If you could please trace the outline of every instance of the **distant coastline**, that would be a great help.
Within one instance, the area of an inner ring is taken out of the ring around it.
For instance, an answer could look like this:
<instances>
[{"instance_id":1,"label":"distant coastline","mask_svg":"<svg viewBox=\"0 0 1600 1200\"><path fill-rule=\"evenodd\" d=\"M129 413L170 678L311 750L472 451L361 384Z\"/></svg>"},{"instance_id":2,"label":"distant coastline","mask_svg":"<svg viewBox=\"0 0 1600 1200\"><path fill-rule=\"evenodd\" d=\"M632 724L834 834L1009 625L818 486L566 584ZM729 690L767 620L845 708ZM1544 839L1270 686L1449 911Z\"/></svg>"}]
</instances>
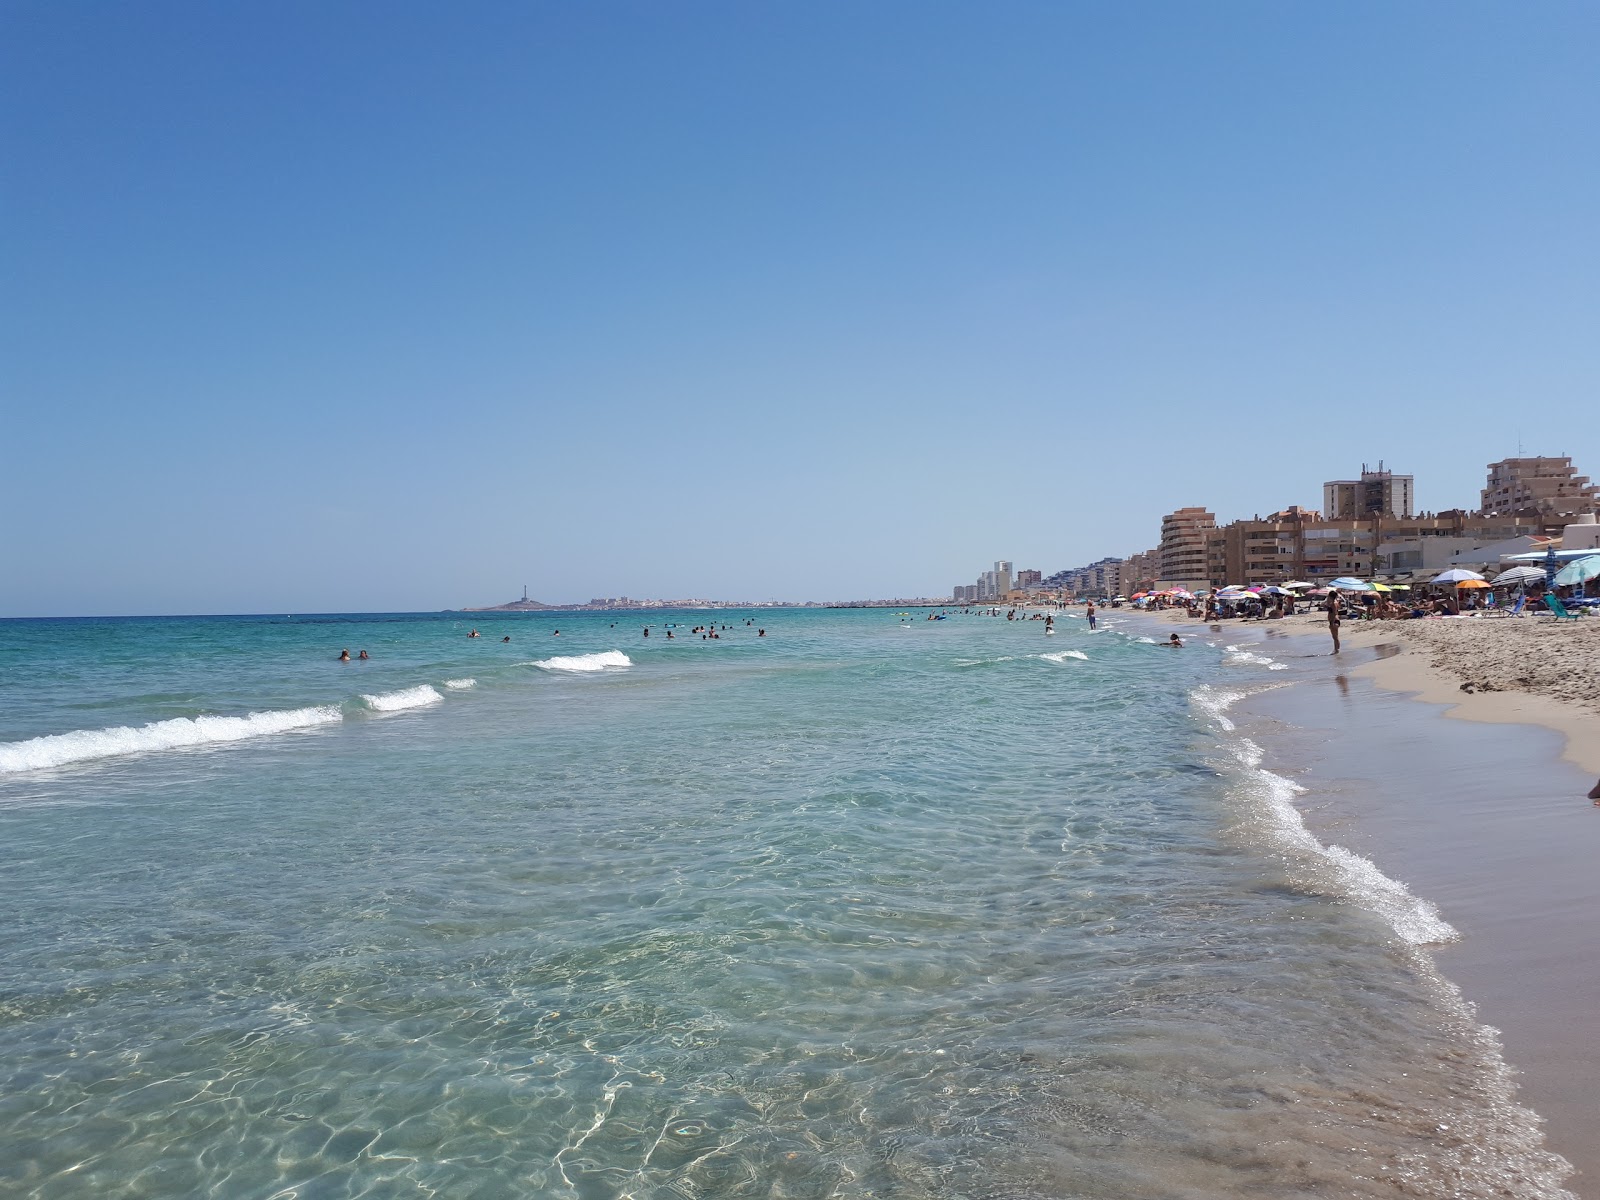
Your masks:
<instances>
[{"instance_id":1,"label":"distant coastline","mask_svg":"<svg viewBox=\"0 0 1600 1200\"><path fill-rule=\"evenodd\" d=\"M937 608L955 606L950 599L922 597L825 602L759 601L725 601L700 598L684 599L593 599L587 603L552 605L525 598L498 605L463 608L443 611L469 613L529 612L634 611L661 609L884 608Z\"/></svg>"}]
</instances>

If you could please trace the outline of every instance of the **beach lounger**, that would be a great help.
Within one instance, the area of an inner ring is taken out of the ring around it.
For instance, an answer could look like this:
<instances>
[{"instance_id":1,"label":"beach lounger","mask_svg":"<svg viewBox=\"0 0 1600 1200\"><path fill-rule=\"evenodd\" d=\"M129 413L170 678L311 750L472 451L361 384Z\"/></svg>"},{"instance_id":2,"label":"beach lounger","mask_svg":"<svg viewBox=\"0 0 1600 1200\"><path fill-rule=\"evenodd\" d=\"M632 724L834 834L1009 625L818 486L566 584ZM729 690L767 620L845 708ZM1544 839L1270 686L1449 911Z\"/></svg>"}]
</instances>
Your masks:
<instances>
[{"instance_id":1,"label":"beach lounger","mask_svg":"<svg viewBox=\"0 0 1600 1200\"><path fill-rule=\"evenodd\" d=\"M1551 592L1542 597L1546 605L1557 619L1577 619L1581 614L1569 612L1565 607L1560 599Z\"/></svg>"},{"instance_id":2,"label":"beach lounger","mask_svg":"<svg viewBox=\"0 0 1600 1200\"><path fill-rule=\"evenodd\" d=\"M1527 594L1519 596L1514 606L1507 608L1497 607L1484 612L1483 616L1505 617L1522 615L1528 599Z\"/></svg>"}]
</instances>

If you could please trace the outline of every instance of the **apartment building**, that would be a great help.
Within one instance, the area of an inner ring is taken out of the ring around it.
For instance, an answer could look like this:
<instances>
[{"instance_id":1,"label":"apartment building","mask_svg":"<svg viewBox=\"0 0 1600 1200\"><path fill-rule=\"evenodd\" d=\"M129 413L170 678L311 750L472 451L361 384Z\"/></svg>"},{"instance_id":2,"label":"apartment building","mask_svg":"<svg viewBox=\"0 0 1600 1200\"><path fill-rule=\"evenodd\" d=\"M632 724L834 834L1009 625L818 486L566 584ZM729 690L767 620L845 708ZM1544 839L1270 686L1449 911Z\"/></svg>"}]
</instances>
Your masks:
<instances>
[{"instance_id":1,"label":"apartment building","mask_svg":"<svg viewBox=\"0 0 1600 1200\"><path fill-rule=\"evenodd\" d=\"M1162 520L1160 549L1161 563L1159 581L1165 584L1204 588L1211 577L1211 564L1209 560L1208 539L1216 524L1214 514L1201 507L1185 507L1166 515Z\"/></svg>"},{"instance_id":2,"label":"apartment building","mask_svg":"<svg viewBox=\"0 0 1600 1200\"><path fill-rule=\"evenodd\" d=\"M1140 591L1148 591L1153 588L1160 573L1160 554L1159 547L1134 554L1125 559L1120 569L1120 587L1123 594L1130 595Z\"/></svg>"},{"instance_id":3,"label":"apartment building","mask_svg":"<svg viewBox=\"0 0 1600 1200\"><path fill-rule=\"evenodd\" d=\"M1410 475L1397 475L1385 469L1381 460L1376 470L1369 470L1365 463L1357 480L1329 481L1323 484L1323 511L1329 519L1365 519L1374 517L1409 518L1413 515L1414 491L1414 477Z\"/></svg>"},{"instance_id":4,"label":"apartment building","mask_svg":"<svg viewBox=\"0 0 1600 1200\"><path fill-rule=\"evenodd\" d=\"M1489 465L1487 481L1480 497L1480 509L1485 516L1536 515L1547 518L1591 512L1600 507L1600 488L1587 477L1577 475L1571 457L1512 457Z\"/></svg>"}]
</instances>

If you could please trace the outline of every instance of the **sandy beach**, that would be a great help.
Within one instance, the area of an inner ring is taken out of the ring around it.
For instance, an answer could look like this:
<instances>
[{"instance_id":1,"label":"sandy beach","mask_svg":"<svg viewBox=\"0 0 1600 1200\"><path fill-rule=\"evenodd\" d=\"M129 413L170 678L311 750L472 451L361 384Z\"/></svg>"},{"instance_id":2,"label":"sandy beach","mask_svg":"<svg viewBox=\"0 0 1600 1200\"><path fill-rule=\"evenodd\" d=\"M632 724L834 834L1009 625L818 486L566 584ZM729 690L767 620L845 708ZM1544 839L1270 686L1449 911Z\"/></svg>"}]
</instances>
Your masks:
<instances>
[{"instance_id":1,"label":"sandy beach","mask_svg":"<svg viewBox=\"0 0 1600 1200\"><path fill-rule=\"evenodd\" d=\"M1320 838L1358 852L1432 902L1462 936L1433 953L1439 967L1499 1037L1523 1102L1545 1117L1549 1145L1578 1168L1566 1185L1578 1196L1600 1198L1600 1156L1590 1135L1600 1121L1600 1024L1594 1001L1600 990L1600 934L1592 917L1600 895L1592 865L1600 853L1600 812L1584 797L1600 769L1600 621L1470 618L1345 624L1339 655L1334 656L1320 612L1274 621L1223 621L1210 626L1169 610L1155 615L1209 641L1259 646L1295 666L1296 685L1263 693L1240 705L1273 764L1308 787L1299 807Z\"/></svg>"}]
</instances>

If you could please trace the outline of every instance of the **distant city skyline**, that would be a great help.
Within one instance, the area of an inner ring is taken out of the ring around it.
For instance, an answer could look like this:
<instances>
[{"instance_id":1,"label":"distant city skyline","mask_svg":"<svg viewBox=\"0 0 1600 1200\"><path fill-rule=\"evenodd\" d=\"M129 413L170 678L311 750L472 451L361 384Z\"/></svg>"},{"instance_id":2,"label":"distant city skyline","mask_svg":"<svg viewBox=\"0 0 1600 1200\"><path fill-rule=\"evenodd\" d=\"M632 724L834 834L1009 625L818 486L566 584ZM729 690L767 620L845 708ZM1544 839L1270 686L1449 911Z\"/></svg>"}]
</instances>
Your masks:
<instances>
[{"instance_id":1,"label":"distant city skyline","mask_svg":"<svg viewBox=\"0 0 1600 1200\"><path fill-rule=\"evenodd\" d=\"M1201 503L1220 521L1320 502L1318 486L1380 459L1414 477L1416 512L1472 504L1488 464L1525 452L1600 466L1596 309L1600 8L1567 2L1531 7L1147 5L1134 8L886 3L852 10L732 4L563 6L60 6L27 0L0 17L0 140L8 165L0 306L0 616L440 609L531 590L550 604L625 594L809 599L942 594L1002 553L1042 573L1146 549L1163 514Z\"/></svg>"}]
</instances>

